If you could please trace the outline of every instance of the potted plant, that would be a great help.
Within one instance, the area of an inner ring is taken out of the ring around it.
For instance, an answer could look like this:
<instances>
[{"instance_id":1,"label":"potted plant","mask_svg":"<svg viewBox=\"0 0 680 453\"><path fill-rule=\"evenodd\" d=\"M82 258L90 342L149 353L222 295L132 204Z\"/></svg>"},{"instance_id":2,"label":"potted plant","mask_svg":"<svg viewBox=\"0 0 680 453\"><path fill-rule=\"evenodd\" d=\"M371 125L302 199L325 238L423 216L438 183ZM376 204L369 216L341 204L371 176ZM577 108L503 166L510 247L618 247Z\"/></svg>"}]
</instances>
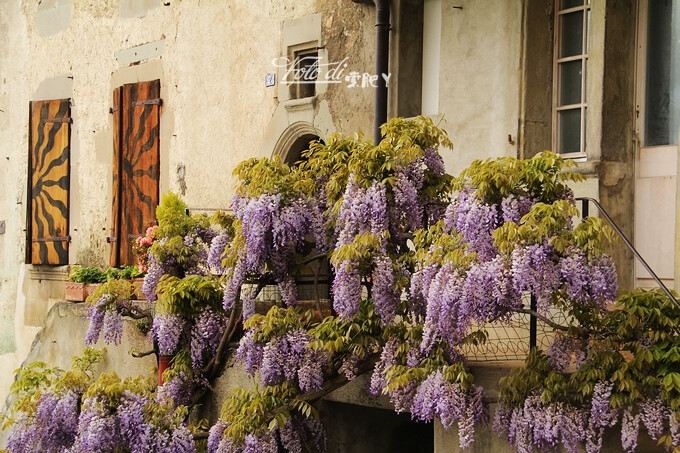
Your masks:
<instances>
[{"instance_id":1,"label":"potted plant","mask_svg":"<svg viewBox=\"0 0 680 453\"><path fill-rule=\"evenodd\" d=\"M68 301L80 302L85 301L88 296L94 292L98 284L105 282L107 279L105 272L97 267L86 267L74 265L65 285L65 299Z\"/></svg>"},{"instance_id":2,"label":"potted plant","mask_svg":"<svg viewBox=\"0 0 680 453\"><path fill-rule=\"evenodd\" d=\"M135 287L135 293L134 297L138 300L145 300L146 298L141 289L145 273L140 266L132 265L124 265L120 267L111 267L106 270L105 273L107 280L117 279L132 280Z\"/></svg>"}]
</instances>

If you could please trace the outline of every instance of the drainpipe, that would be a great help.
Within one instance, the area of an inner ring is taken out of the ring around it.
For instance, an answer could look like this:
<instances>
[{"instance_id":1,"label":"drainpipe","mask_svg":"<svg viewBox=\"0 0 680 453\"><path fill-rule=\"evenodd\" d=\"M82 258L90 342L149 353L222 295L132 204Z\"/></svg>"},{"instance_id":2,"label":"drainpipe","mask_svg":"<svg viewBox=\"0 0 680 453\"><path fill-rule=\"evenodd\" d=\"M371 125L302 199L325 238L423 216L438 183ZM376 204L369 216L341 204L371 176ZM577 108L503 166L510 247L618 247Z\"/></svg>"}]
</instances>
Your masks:
<instances>
[{"instance_id":1,"label":"drainpipe","mask_svg":"<svg viewBox=\"0 0 680 453\"><path fill-rule=\"evenodd\" d=\"M387 121L387 81L383 75L387 75L389 70L389 41L390 19L390 0L374 0L376 7L376 75L378 76L375 94L374 115L374 144L378 144L382 138L380 130L380 126Z\"/></svg>"}]
</instances>

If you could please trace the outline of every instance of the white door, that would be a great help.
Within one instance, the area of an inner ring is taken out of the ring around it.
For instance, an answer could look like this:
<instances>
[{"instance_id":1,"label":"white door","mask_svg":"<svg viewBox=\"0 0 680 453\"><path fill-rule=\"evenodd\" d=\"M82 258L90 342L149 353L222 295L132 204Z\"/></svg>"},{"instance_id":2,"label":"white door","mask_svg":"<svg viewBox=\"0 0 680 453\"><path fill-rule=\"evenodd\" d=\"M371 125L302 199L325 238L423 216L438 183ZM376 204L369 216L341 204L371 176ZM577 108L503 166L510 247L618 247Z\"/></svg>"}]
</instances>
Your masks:
<instances>
[{"instance_id":1,"label":"white door","mask_svg":"<svg viewBox=\"0 0 680 453\"><path fill-rule=\"evenodd\" d=\"M636 99L636 135L638 139L635 190L635 247L651 267L667 286L673 287L675 244L675 213L678 137L680 122L680 0L640 0L638 20L638 45ZM657 286L643 267L636 261L635 266L635 286L650 287Z\"/></svg>"}]
</instances>

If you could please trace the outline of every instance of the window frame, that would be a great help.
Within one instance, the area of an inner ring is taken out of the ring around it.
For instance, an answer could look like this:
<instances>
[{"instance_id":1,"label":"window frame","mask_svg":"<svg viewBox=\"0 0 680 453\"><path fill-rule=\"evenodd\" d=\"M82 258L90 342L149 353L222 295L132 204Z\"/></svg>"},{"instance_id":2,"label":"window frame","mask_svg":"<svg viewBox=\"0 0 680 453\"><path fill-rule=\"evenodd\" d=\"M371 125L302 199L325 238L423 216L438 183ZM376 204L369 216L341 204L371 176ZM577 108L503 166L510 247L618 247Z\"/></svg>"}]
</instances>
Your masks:
<instances>
[{"instance_id":1,"label":"window frame","mask_svg":"<svg viewBox=\"0 0 680 453\"><path fill-rule=\"evenodd\" d=\"M315 43L304 43L304 44L292 46L288 49L289 54L288 56L290 64L288 68L288 72L293 78L301 68L300 63L307 58L313 58L317 61L315 63L317 76L313 82L305 81L300 82L294 79L286 81L289 86L289 100L296 100L315 97L318 93L317 86L321 68L321 56ZM307 93L306 85L311 85L311 94Z\"/></svg>"},{"instance_id":2,"label":"window frame","mask_svg":"<svg viewBox=\"0 0 680 453\"><path fill-rule=\"evenodd\" d=\"M587 108L587 73L591 34L589 28L592 21L590 14L592 10L591 0L584 0L582 5L568 8L560 8L561 0L555 0L553 44L553 75L552 98L552 150L561 156L567 158L587 158L586 130ZM561 24L561 18L565 15L583 10L582 39L582 48L580 54L560 58L560 51L563 41L563 36ZM560 65L575 61L581 61L581 94L579 103L560 105L561 81ZM580 140L578 152L562 153L559 146L560 138L560 112L578 109L580 114Z\"/></svg>"}]
</instances>

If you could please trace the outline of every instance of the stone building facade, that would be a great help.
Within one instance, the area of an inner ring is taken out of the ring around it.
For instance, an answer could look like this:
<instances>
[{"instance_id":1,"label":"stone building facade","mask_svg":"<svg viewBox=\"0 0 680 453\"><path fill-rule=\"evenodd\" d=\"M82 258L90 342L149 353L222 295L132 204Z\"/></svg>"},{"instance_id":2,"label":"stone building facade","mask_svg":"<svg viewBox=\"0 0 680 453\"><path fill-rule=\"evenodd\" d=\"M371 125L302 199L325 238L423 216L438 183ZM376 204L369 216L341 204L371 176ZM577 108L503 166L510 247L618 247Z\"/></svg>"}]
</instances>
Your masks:
<instances>
[{"instance_id":1,"label":"stone building facade","mask_svg":"<svg viewBox=\"0 0 680 453\"><path fill-rule=\"evenodd\" d=\"M153 82L159 91L152 95L128 100L158 118L151 126L155 151L153 192L177 191L194 210L228 208L234 182L231 171L244 158L278 155L294 160L311 139L327 137L334 130L348 135L360 131L372 136L376 42L376 9L371 1L333 0L258 1L232 0L13 0L0 2L0 194L0 398L4 400L12 380L12 373L29 355L36 336L48 321L58 323L61 317L47 312L62 299L63 282L72 264L107 266L127 233L116 222L117 153L123 123L116 113L126 98L118 93ZM443 153L448 172L456 175L474 159L502 156L528 157L550 148L578 161L587 181L575 188L576 195L597 198L668 286L679 281L676 231L677 149L680 114L680 1L663 0L391 0L388 89L388 117L426 115L440 118L454 145ZM65 227L37 236L36 163L28 151L38 143L30 126L40 119L38 108L54 100L65 100L67 139ZM622 287L655 286L653 281L622 245L615 253ZM67 345L50 351L46 360L64 367L81 345ZM61 257L47 265L36 250L45 243L63 246ZM436 440L434 451L448 451ZM293 80L306 73L312 80Z\"/></svg>"}]
</instances>

